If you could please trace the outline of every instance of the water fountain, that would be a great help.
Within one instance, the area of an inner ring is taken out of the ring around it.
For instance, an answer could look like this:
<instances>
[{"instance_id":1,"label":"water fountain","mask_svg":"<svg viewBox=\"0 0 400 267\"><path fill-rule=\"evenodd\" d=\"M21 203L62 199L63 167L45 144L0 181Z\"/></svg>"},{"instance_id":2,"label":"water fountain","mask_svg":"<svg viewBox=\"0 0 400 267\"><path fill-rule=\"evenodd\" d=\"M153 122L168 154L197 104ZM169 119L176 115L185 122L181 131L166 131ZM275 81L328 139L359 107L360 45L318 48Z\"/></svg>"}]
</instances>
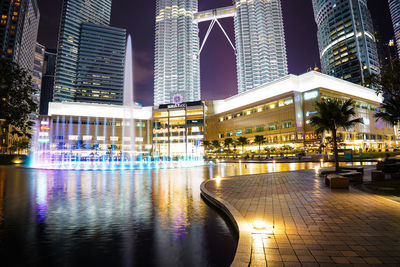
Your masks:
<instances>
[{"instance_id":1,"label":"water fountain","mask_svg":"<svg viewBox=\"0 0 400 267\"><path fill-rule=\"evenodd\" d=\"M31 167L43 169L92 170L115 170L138 169L178 168L204 165L202 149L188 151L184 156L173 159L164 155L152 155L151 134L152 107L143 108L134 104L134 80L133 76L132 47L131 37L128 36L126 49L124 81L123 106L118 106L82 103L50 103L50 106L62 106L64 111L40 118L37 124L37 130L34 136L31 160ZM147 116L142 114L146 108ZM147 145L144 140L147 135Z\"/></svg>"}]
</instances>

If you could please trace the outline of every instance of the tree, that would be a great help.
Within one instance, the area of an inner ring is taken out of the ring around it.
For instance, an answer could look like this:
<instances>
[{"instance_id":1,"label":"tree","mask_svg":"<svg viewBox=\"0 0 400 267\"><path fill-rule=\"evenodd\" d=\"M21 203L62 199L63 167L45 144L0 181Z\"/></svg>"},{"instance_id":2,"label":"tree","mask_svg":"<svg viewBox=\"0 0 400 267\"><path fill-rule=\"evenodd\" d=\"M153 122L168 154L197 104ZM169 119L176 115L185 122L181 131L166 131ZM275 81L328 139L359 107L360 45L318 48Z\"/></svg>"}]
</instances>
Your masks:
<instances>
[{"instance_id":1,"label":"tree","mask_svg":"<svg viewBox=\"0 0 400 267\"><path fill-rule=\"evenodd\" d=\"M394 126L400 121L400 97L394 96L388 96L381 105L380 107L380 111L375 113L375 117L376 117L378 121L380 119Z\"/></svg>"},{"instance_id":2,"label":"tree","mask_svg":"<svg viewBox=\"0 0 400 267\"><path fill-rule=\"evenodd\" d=\"M29 149L30 144L30 140L26 138L22 138L24 139L17 140L10 146L10 150L13 151L17 152L17 154L21 154L19 153L24 150Z\"/></svg>"},{"instance_id":3,"label":"tree","mask_svg":"<svg viewBox=\"0 0 400 267\"><path fill-rule=\"evenodd\" d=\"M232 145L234 149L234 158L236 158L236 155L237 147L239 144L238 145L238 140L236 139L234 139Z\"/></svg>"},{"instance_id":4,"label":"tree","mask_svg":"<svg viewBox=\"0 0 400 267\"><path fill-rule=\"evenodd\" d=\"M366 84L370 87L377 88L377 92L381 94L386 97L390 96L394 97L399 100L400 96L400 60L392 60L390 65L388 65L380 76L376 75L369 75L366 79Z\"/></svg>"},{"instance_id":5,"label":"tree","mask_svg":"<svg viewBox=\"0 0 400 267\"><path fill-rule=\"evenodd\" d=\"M368 77L368 81L373 87L378 88L378 92L384 96L384 100L381 106L381 110L374 115L378 120L380 119L394 126L400 121L400 61L398 60L392 60L390 65L386 67L381 76L372 75Z\"/></svg>"},{"instance_id":6,"label":"tree","mask_svg":"<svg viewBox=\"0 0 400 267\"><path fill-rule=\"evenodd\" d=\"M224 141L224 147L228 149L228 157L229 159L230 147L234 142L232 138L226 138Z\"/></svg>"},{"instance_id":7,"label":"tree","mask_svg":"<svg viewBox=\"0 0 400 267\"><path fill-rule=\"evenodd\" d=\"M207 153L207 150L209 150L211 146L211 145L210 141L204 140L203 143L203 145Z\"/></svg>"},{"instance_id":8,"label":"tree","mask_svg":"<svg viewBox=\"0 0 400 267\"><path fill-rule=\"evenodd\" d=\"M239 137L237 140L239 146L240 145L242 148L242 153L244 153L244 146L248 144L248 139L245 137L241 137L243 136Z\"/></svg>"},{"instance_id":9,"label":"tree","mask_svg":"<svg viewBox=\"0 0 400 267\"><path fill-rule=\"evenodd\" d=\"M218 140L214 140L212 142L212 146L216 149L216 153L217 155L221 146L220 141Z\"/></svg>"},{"instance_id":10,"label":"tree","mask_svg":"<svg viewBox=\"0 0 400 267\"><path fill-rule=\"evenodd\" d=\"M390 64L386 67L381 76L373 75L369 76L367 80L369 84L375 88L378 88L377 92L384 96L384 100L380 107L380 111L374 114L378 121L380 119L394 126L400 122L400 61L398 60L392 60Z\"/></svg>"},{"instance_id":11,"label":"tree","mask_svg":"<svg viewBox=\"0 0 400 267\"><path fill-rule=\"evenodd\" d=\"M317 134L321 134L325 132L330 132L332 135L335 160L336 171L340 170L339 169L338 152L338 131L341 127L346 130L351 128L358 124L363 123L363 120L360 118L353 119L355 115L354 105L354 101L350 99L346 101L343 101L335 99L330 99L322 99L315 104L316 106L317 114L311 118L311 125L315 127L315 131Z\"/></svg>"},{"instance_id":12,"label":"tree","mask_svg":"<svg viewBox=\"0 0 400 267\"><path fill-rule=\"evenodd\" d=\"M256 135L254 140L254 144L255 143L259 145L259 159L261 156L261 145L265 143L266 141L266 140L265 136L261 135Z\"/></svg>"},{"instance_id":13,"label":"tree","mask_svg":"<svg viewBox=\"0 0 400 267\"><path fill-rule=\"evenodd\" d=\"M33 87L31 75L28 72L11 61L7 59L0 57L0 119L4 128L7 129L11 128L11 134L31 138L31 131L34 124L31 120L32 114L36 113L38 105L34 102L33 95L38 92Z\"/></svg>"}]
</instances>

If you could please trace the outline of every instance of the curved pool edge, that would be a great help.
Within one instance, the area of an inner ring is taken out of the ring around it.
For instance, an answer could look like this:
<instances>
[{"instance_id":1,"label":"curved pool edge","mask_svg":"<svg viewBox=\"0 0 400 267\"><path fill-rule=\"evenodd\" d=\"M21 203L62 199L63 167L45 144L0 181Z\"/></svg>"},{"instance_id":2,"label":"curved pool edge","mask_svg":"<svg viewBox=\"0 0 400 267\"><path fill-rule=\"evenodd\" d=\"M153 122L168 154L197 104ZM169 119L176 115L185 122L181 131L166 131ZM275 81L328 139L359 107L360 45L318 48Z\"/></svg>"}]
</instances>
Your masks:
<instances>
[{"instance_id":1,"label":"curved pool edge","mask_svg":"<svg viewBox=\"0 0 400 267\"><path fill-rule=\"evenodd\" d=\"M213 205L227 215L227 216L234 226L239 234L239 238L237 247L234 259L230 266L234 267L238 267L249 266L251 262L252 246L252 241L251 234L246 230L247 224L244 218L240 212L230 204L226 201L217 196L209 191L205 186L213 180L209 180L203 182L200 187L202 196Z\"/></svg>"}]
</instances>

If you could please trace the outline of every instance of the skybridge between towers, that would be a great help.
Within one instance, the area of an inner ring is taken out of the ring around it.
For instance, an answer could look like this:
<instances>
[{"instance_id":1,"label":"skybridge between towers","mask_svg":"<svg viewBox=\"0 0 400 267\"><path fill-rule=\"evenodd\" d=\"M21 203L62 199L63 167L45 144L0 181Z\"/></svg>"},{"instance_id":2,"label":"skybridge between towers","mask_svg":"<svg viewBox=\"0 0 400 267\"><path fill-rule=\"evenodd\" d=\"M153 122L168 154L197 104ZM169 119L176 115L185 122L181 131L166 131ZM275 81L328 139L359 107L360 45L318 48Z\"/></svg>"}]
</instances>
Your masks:
<instances>
[{"instance_id":1,"label":"skybridge between towers","mask_svg":"<svg viewBox=\"0 0 400 267\"><path fill-rule=\"evenodd\" d=\"M226 7L215 9L204 11L199 12L194 14L194 22L197 23L215 20L215 19L219 19L233 17L236 15L236 7L234 6L228 6L230 7Z\"/></svg>"},{"instance_id":2,"label":"skybridge between towers","mask_svg":"<svg viewBox=\"0 0 400 267\"><path fill-rule=\"evenodd\" d=\"M209 36L215 24L216 24L220 27L231 46L236 53L236 49L233 43L222 26L219 21L219 19L234 17L236 16L236 7L234 6L228 6L230 7L225 7L199 12L194 14L194 18L193 22L198 24L202 22L204 22L211 21L210 25L208 29L198 54L200 55Z\"/></svg>"}]
</instances>

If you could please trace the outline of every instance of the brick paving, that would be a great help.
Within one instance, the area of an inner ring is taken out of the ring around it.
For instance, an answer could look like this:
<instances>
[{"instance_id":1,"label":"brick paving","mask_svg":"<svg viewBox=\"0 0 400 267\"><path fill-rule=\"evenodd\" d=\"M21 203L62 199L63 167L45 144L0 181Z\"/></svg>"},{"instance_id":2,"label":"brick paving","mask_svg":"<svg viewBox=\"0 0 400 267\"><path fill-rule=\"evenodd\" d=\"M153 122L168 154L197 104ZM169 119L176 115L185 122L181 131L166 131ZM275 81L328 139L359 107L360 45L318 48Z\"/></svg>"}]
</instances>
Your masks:
<instances>
[{"instance_id":1,"label":"brick paving","mask_svg":"<svg viewBox=\"0 0 400 267\"><path fill-rule=\"evenodd\" d=\"M243 217L249 226L256 220L262 220L274 228L273 233L256 233L251 226L246 229L251 232L252 248L250 266L329 266L333 265L350 266L378 265L385 266L400 266L400 204L376 195L365 193L352 188L348 190L331 190L324 185L323 179L317 176L314 170L269 174L253 175L225 178L220 181L210 180L204 186L209 192L233 206Z\"/></svg>"}]
</instances>

